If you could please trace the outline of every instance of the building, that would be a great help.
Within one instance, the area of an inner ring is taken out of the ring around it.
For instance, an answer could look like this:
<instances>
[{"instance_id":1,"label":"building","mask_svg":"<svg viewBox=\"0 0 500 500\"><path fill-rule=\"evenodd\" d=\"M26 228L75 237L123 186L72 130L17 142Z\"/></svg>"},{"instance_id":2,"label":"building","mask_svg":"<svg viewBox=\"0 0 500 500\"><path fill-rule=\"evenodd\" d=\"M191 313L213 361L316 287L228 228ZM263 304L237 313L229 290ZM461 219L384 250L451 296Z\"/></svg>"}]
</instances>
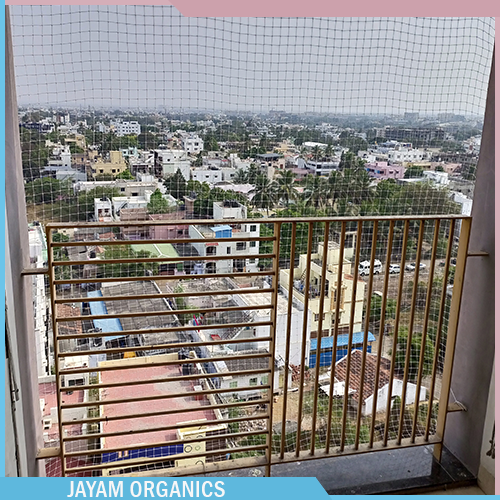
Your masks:
<instances>
[{"instance_id":1,"label":"building","mask_svg":"<svg viewBox=\"0 0 500 500\"><path fill-rule=\"evenodd\" d=\"M347 355L347 351L349 344L349 334L341 334L343 335L338 335L335 349L334 350L333 342L334 338L333 336L321 338L320 346L320 353L319 357L320 366L331 366L334 352L335 350L335 363ZM365 336L364 331L353 333L352 344L352 348L358 350L362 350ZM310 347L309 367L311 368L315 367L317 360L317 349L318 339L312 339ZM367 352L371 353L372 349L372 344L375 340L374 335L370 332L367 333Z\"/></svg>"},{"instance_id":2,"label":"building","mask_svg":"<svg viewBox=\"0 0 500 500\"><path fill-rule=\"evenodd\" d=\"M396 165L390 165L386 162L374 162L365 164L366 170L370 176L378 180L397 179L404 178L405 167Z\"/></svg>"},{"instance_id":3,"label":"building","mask_svg":"<svg viewBox=\"0 0 500 500\"><path fill-rule=\"evenodd\" d=\"M103 420L100 425L100 432L109 434L116 433L122 434L101 439L102 463L109 464L109 468L102 471L104 476L134 472L134 460L140 458L157 458L165 457L164 467L183 466L209 462L216 459L216 455L198 456L194 459L189 458L190 454L201 455L206 452L225 448L225 436L227 424L211 423L203 426L203 421L212 422L223 419L220 410L210 408L215 402L213 396L196 396L197 390L211 389L209 379L191 380L175 380L186 364L169 364L147 367L148 362L173 362L180 359L176 352L152 357L131 358L101 362L99 367L113 367L112 371L99 371L101 384L119 383L120 387L109 387L105 390L100 390L99 400L111 402L100 407ZM128 399L126 413L140 415L154 413L159 414L133 419L112 419L123 414L122 404L111 403L124 398ZM177 426L181 424L186 424L178 429L162 430L154 430L167 426ZM203 371L200 363L193 363L190 369ZM203 441L203 437L221 435L220 439ZM170 377L174 379L169 382L156 383L157 379L165 379ZM125 385L139 379L145 381L139 385ZM169 441L185 440L186 443L168 445ZM113 448L125 448L125 451L114 452ZM136 447L138 442L142 444L141 448ZM176 397L164 397L170 394ZM140 364L140 368L133 367Z\"/></svg>"},{"instance_id":4,"label":"building","mask_svg":"<svg viewBox=\"0 0 500 500\"><path fill-rule=\"evenodd\" d=\"M182 147L188 154L192 154L196 155L204 149L204 141L196 134L185 134L187 135L182 135L181 140Z\"/></svg>"},{"instance_id":5,"label":"building","mask_svg":"<svg viewBox=\"0 0 500 500\"><path fill-rule=\"evenodd\" d=\"M141 125L136 121L125 121L123 122L111 122L111 127L115 129L115 134L119 137L130 135L137 135L141 134Z\"/></svg>"},{"instance_id":6,"label":"building","mask_svg":"<svg viewBox=\"0 0 500 500\"><path fill-rule=\"evenodd\" d=\"M91 170L94 178L98 176L104 175L116 177L119 174L124 172L127 168L127 164L123 158L121 151L110 151L109 156L109 161L105 161L102 159L97 159L95 163L91 164Z\"/></svg>"},{"instance_id":7,"label":"building","mask_svg":"<svg viewBox=\"0 0 500 500\"><path fill-rule=\"evenodd\" d=\"M402 147L399 146L392 150L387 153L388 157L389 163L393 164L394 163L410 163L417 162L425 160L430 160L432 153L430 152L417 149Z\"/></svg>"},{"instance_id":8,"label":"building","mask_svg":"<svg viewBox=\"0 0 500 500\"><path fill-rule=\"evenodd\" d=\"M45 281L43 274L32 275L34 325L34 329L36 341L37 365L37 369L38 377L43 377L49 375L51 367L53 364L53 356L50 349L49 338L49 305L46 294ZM29 240L30 264L36 268L42 268L46 265L47 259L47 247L45 235L41 225L38 223L29 226Z\"/></svg>"},{"instance_id":9,"label":"building","mask_svg":"<svg viewBox=\"0 0 500 500\"><path fill-rule=\"evenodd\" d=\"M219 242L205 242L191 243L199 255L204 257L215 256L227 256L229 258L205 263L207 273L254 272L258 270L258 258L252 258L251 255L259 255L259 241L223 241ZM189 235L192 239L215 238L257 238L260 234L260 225L249 223L230 224L230 219L247 219L247 208L238 202L234 201L213 202L213 215L215 220L228 220L228 224L209 227L189 225Z\"/></svg>"},{"instance_id":10,"label":"building","mask_svg":"<svg viewBox=\"0 0 500 500\"><path fill-rule=\"evenodd\" d=\"M246 399L266 396L268 391L260 387L270 384L269 375L264 373L254 373L256 374L230 375L221 377L220 389L234 389L234 393L237 398ZM268 354L265 350L252 350L248 351L238 351L238 355L228 355L224 361L217 362L218 372L222 374L226 372L245 371L251 370L260 371L268 369L270 365L269 358L265 357L246 359L241 359L240 355L249 354ZM274 393L278 393L284 384L284 363L282 359L275 359L275 367L274 378L272 382L272 388ZM255 387L254 391L241 391L237 389L245 387ZM292 373L290 369L288 375L288 387L291 387L291 379Z\"/></svg>"},{"instance_id":11,"label":"building","mask_svg":"<svg viewBox=\"0 0 500 500\"><path fill-rule=\"evenodd\" d=\"M365 282L358 279L356 295L353 303L353 292L354 278L351 274L351 262L344 257L341 267L339 263L339 245L334 242L328 242L326 288L324 296L323 311L322 336L331 336L335 325L336 309L340 306L338 329L339 334L348 333L352 306L355 307L353 331L360 331L362 327L362 319ZM308 308L311 314L311 338L318 337L321 276L322 270L321 263L323 256L324 246L321 242L318 246L318 253L311 256L310 276ZM294 269L293 286L293 296L295 301L303 306L305 299L304 293L307 262L307 255L300 255L298 267ZM281 269L280 274L280 285L282 290L289 295L289 269ZM337 289L339 267L342 274L340 294Z\"/></svg>"},{"instance_id":12,"label":"building","mask_svg":"<svg viewBox=\"0 0 500 500\"><path fill-rule=\"evenodd\" d=\"M378 387L375 389L375 379L377 368L377 356L370 353L366 353L364 370L363 395L361 410L363 416L370 416L373 411L373 401L375 392L377 389L377 401L376 412L382 412L386 410L388 403L388 389L391 378L390 361L382 357L379 372L379 380ZM354 392L350 395L350 403L356 411L357 410L359 401L359 395L361 384L362 363L363 353L359 350L353 350L351 353L351 362L349 374L349 390ZM347 355L336 363L335 378L341 382L346 382ZM415 403L417 391L417 386L411 382L407 382L406 389L406 406ZM391 394L393 398L402 396L403 388L403 380L398 375L394 375ZM420 387L419 401L424 402L426 398L427 390L425 387Z\"/></svg>"}]
</instances>

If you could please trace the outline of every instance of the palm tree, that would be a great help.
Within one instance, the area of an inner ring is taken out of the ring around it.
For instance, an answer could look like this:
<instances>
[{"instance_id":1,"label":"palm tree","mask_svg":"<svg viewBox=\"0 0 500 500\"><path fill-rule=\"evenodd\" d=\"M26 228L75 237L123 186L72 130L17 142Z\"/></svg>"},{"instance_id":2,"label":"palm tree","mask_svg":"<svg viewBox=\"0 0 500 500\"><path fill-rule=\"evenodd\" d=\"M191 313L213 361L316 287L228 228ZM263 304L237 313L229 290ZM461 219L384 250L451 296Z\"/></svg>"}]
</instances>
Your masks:
<instances>
[{"instance_id":1,"label":"palm tree","mask_svg":"<svg viewBox=\"0 0 500 500\"><path fill-rule=\"evenodd\" d=\"M258 208L266 209L268 216L269 214L269 209L274 207L276 203L277 199L277 195L275 185L275 183L269 180L268 176L261 174L257 176L255 183L255 188L250 191L249 194L253 194L252 202L255 207Z\"/></svg>"},{"instance_id":2,"label":"palm tree","mask_svg":"<svg viewBox=\"0 0 500 500\"><path fill-rule=\"evenodd\" d=\"M294 187L295 177L291 170L285 170L280 173L280 177L278 177L277 181L278 197L284 200L287 208L291 200L295 200L297 196L297 192Z\"/></svg>"},{"instance_id":3,"label":"palm tree","mask_svg":"<svg viewBox=\"0 0 500 500\"><path fill-rule=\"evenodd\" d=\"M304 191L304 199L310 203L316 208L321 208L326 205L328 196L327 185L324 178L318 176L308 175L306 179L306 185Z\"/></svg>"},{"instance_id":4,"label":"palm tree","mask_svg":"<svg viewBox=\"0 0 500 500\"><path fill-rule=\"evenodd\" d=\"M235 174L233 180L235 183L239 184L243 184L247 182L248 180L248 173L246 172L242 169L238 169Z\"/></svg>"},{"instance_id":5,"label":"palm tree","mask_svg":"<svg viewBox=\"0 0 500 500\"><path fill-rule=\"evenodd\" d=\"M261 173L261 169L256 165L258 164L252 163L248 169L247 174L247 182L255 185L257 177L262 174Z\"/></svg>"}]
</instances>

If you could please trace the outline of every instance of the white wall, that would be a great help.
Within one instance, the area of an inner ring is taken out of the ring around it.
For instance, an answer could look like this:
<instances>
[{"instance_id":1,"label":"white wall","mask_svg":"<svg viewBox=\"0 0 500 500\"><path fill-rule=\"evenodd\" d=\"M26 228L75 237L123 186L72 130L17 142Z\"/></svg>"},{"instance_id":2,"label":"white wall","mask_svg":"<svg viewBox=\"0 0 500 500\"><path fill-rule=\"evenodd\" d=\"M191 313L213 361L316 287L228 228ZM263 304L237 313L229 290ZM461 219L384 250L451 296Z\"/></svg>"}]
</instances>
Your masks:
<instances>
[{"instance_id":1,"label":"white wall","mask_svg":"<svg viewBox=\"0 0 500 500\"><path fill-rule=\"evenodd\" d=\"M387 384L380 389L379 388L377 399L377 405L376 412L385 411L387 404L389 383ZM406 392L406 406L415 403L415 398L417 386L415 384L408 382ZM368 416L372 414L373 406L373 394L364 400L362 412L364 416ZM393 378L392 397L396 396L401 397L403 389L403 381ZM420 392L419 401L425 401L427 390L423 387L421 387Z\"/></svg>"}]
</instances>

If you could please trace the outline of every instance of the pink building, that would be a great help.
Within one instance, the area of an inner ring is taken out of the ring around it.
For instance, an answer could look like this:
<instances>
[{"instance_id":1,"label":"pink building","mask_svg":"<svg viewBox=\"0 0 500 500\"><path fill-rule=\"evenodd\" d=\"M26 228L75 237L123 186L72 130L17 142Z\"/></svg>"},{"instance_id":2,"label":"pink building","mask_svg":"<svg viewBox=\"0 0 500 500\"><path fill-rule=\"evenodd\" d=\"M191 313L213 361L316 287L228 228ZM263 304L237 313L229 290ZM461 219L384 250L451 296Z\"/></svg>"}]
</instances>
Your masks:
<instances>
[{"instance_id":1,"label":"pink building","mask_svg":"<svg viewBox=\"0 0 500 500\"><path fill-rule=\"evenodd\" d=\"M188 225L182 223L182 219L184 219L187 212L183 211L174 212L165 214L150 214L149 216L150 220L158 221L165 220L178 220L180 223L173 225L167 225L149 226L150 234L150 239L180 239L189 237L188 229Z\"/></svg>"},{"instance_id":2,"label":"pink building","mask_svg":"<svg viewBox=\"0 0 500 500\"><path fill-rule=\"evenodd\" d=\"M370 177L381 180L394 179L403 179L406 168L402 166L396 165L390 165L386 162L374 162L365 164L365 167Z\"/></svg>"}]
</instances>

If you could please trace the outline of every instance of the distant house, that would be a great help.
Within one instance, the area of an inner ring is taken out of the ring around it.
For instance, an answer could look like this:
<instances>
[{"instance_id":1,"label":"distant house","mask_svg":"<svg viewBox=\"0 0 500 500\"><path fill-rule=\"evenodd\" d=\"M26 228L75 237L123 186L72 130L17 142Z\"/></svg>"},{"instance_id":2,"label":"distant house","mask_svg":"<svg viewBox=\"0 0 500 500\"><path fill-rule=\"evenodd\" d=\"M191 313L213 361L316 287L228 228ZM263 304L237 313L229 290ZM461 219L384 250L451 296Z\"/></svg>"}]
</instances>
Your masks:
<instances>
[{"instance_id":1,"label":"distant house","mask_svg":"<svg viewBox=\"0 0 500 500\"><path fill-rule=\"evenodd\" d=\"M386 162L379 162L378 161L374 162L365 164L365 168L369 175L369 176L379 180L395 179L399 179L404 178L404 175L406 168L402 166L394 165L390 165Z\"/></svg>"},{"instance_id":2,"label":"distant house","mask_svg":"<svg viewBox=\"0 0 500 500\"><path fill-rule=\"evenodd\" d=\"M359 350L353 350L351 353L351 361L349 373L349 391L352 392L350 399L351 403L356 410L358 407L359 397L362 387L362 404L361 411L363 416L368 416L372 414L373 408L373 400L376 389L377 391L377 401L376 412L382 412L387 409L388 401L388 393L390 378L390 369L391 365L390 360L381 357L380 364L378 387L375 387L375 381L377 369L377 355L366 352L364 379L363 377L363 385L361 379L363 353ZM335 377L340 382L346 382L347 364L347 355L336 363ZM396 397L401 397L403 389L403 381L396 375L394 375L391 396L391 402ZM407 382L405 405L414 404L416 397L416 392L417 386L411 382ZM420 391L419 401L425 401L427 390L421 386Z\"/></svg>"}]
</instances>

